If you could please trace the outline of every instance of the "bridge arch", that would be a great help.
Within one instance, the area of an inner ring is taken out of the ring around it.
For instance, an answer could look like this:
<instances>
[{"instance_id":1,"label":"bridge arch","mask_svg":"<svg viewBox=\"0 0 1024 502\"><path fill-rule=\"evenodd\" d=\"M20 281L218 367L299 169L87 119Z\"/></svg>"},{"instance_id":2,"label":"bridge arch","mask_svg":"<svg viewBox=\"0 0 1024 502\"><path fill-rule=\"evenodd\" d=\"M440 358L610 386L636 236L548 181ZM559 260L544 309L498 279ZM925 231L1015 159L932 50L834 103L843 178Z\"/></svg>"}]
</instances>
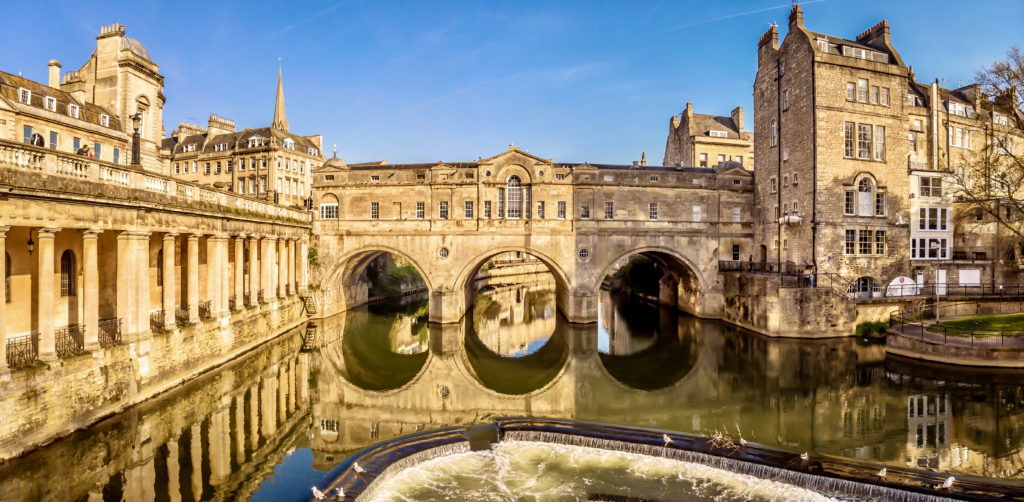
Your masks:
<instances>
[{"instance_id":1,"label":"bridge arch","mask_svg":"<svg viewBox=\"0 0 1024 502\"><path fill-rule=\"evenodd\" d=\"M425 283L428 291L432 291L434 287L430 274L412 254L390 246L380 245L368 245L347 252L336 258L323 275L320 293L323 303L327 305L324 314L337 313L366 303L368 299L367 285L358 281L361 275L371 261L384 254L389 254L399 257L412 265Z\"/></svg>"},{"instance_id":2,"label":"bridge arch","mask_svg":"<svg viewBox=\"0 0 1024 502\"><path fill-rule=\"evenodd\" d=\"M708 310L705 305L705 296L712 286L703 275L699 266L689 257L673 249L661 246L644 246L625 251L615 256L602 265L593 285L593 292L601 289L605 277L614 273L635 256L644 256L655 262L665 271L659 293L659 301L661 305L673 307L694 315L705 316Z\"/></svg>"},{"instance_id":3,"label":"bridge arch","mask_svg":"<svg viewBox=\"0 0 1024 502\"><path fill-rule=\"evenodd\" d=\"M568 300L568 294L574 286L569 276L556 260L547 254L534 248L515 245L511 246L498 246L477 254L462 266L455 280L453 294L462 296L461 304L463 308L458 318L462 317L471 306L473 298L471 288L473 279L482 266L489 260L504 253L519 252L531 255L545 265L554 278L556 287L556 303L559 310L564 312L565 304Z\"/></svg>"}]
</instances>

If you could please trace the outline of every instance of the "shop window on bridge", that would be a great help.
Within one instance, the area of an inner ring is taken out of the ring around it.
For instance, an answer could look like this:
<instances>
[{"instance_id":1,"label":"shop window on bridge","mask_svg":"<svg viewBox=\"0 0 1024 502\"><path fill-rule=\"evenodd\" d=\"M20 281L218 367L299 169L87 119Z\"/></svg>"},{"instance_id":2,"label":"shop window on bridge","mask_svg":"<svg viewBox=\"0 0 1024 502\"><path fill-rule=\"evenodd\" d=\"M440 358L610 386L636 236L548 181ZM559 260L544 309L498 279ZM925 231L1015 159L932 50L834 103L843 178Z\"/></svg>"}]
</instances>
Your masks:
<instances>
[{"instance_id":1,"label":"shop window on bridge","mask_svg":"<svg viewBox=\"0 0 1024 502\"><path fill-rule=\"evenodd\" d=\"M488 200L484 201L483 212L483 218L488 219L492 218L492 202Z\"/></svg>"},{"instance_id":2,"label":"shop window on bridge","mask_svg":"<svg viewBox=\"0 0 1024 502\"><path fill-rule=\"evenodd\" d=\"M60 265L61 297L76 296L76 286L75 281L76 277L75 266L75 259L73 253L69 250L65 250L61 257Z\"/></svg>"},{"instance_id":3,"label":"shop window on bridge","mask_svg":"<svg viewBox=\"0 0 1024 502\"><path fill-rule=\"evenodd\" d=\"M448 213L449 207L447 201L441 201L439 204L439 219L448 219Z\"/></svg>"},{"instance_id":4,"label":"shop window on bridge","mask_svg":"<svg viewBox=\"0 0 1024 502\"><path fill-rule=\"evenodd\" d=\"M506 191L508 204L507 211L507 218L512 219L518 219L522 217L523 203L523 191L521 183L521 179L514 175L509 177L506 186Z\"/></svg>"},{"instance_id":5,"label":"shop window on bridge","mask_svg":"<svg viewBox=\"0 0 1024 502\"><path fill-rule=\"evenodd\" d=\"M320 204L320 218L323 220L337 220L339 217L339 206L337 198L333 194L328 194Z\"/></svg>"}]
</instances>

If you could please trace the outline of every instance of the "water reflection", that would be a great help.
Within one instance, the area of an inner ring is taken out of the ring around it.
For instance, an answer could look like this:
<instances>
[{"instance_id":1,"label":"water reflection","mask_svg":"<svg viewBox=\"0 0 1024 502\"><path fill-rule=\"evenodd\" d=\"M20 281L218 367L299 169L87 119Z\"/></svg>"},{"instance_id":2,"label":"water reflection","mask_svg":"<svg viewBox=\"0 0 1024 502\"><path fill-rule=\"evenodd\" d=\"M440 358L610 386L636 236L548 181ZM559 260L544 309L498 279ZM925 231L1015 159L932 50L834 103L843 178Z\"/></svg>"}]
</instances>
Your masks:
<instances>
[{"instance_id":1,"label":"water reflection","mask_svg":"<svg viewBox=\"0 0 1024 502\"><path fill-rule=\"evenodd\" d=\"M462 324L438 326L421 324L422 301L391 310L370 309L348 312L318 323L315 346L303 351L303 329L285 336L188 385L0 467L0 492L5 500L116 500L305 499L310 485L356 450L413 431L487 420L496 414L563 417L708 434L725 430L772 447L873 460L880 463L964 474L1022 479L1024 435L1024 386L1021 372L958 371L885 358L883 347L846 340L781 340L765 338L721 324L605 296L598 325L579 326L522 309L523 324L551 322L551 331L523 329L532 335L515 335L516 323L479 323L469 315ZM535 297L527 306L542 305L546 300Z\"/></svg>"}]
</instances>

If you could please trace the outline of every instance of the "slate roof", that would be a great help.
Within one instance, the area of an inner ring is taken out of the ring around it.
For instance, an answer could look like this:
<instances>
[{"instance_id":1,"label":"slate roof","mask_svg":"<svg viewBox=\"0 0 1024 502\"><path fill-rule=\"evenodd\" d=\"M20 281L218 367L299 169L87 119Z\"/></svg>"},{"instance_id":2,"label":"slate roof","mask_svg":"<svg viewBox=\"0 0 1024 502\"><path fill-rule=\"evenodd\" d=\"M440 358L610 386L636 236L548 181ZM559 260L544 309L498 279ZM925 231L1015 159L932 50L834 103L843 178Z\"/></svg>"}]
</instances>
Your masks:
<instances>
[{"instance_id":1,"label":"slate roof","mask_svg":"<svg viewBox=\"0 0 1024 502\"><path fill-rule=\"evenodd\" d=\"M68 115L68 104L74 104L79 106L79 120L117 131L122 131L120 120L116 115L102 107L91 103L78 102L68 93L59 89L50 87L23 77L0 71L0 95L15 103L20 103L18 93L19 88L25 88L31 92L31 99L28 105L45 111L45 97L54 97L57 101L55 113L62 115L71 120L76 120ZM109 118L109 127L100 125L100 114L106 114Z\"/></svg>"},{"instance_id":2,"label":"slate roof","mask_svg":"<svg viewBox=\"0 0 1024 502\"><path fill-rule=\"evenodd\" d=\"M706 114L701 114L693 113L693 122L691 125L691 131L695 133L699 133L712 130L723 131L727 133L729 138L740 139L740 134L737 125L731 117L717 116Z\"/></svg>"},{"instance_id":3,"label":"slate roof","mask_svg":"<svg viewBox=\"0 0 1024 502\"><path fill-rule=\"evenodd\" d=\"M268 127L254 129L247 129L237 132L217 135L207 142L208 133L187 136L179 142L176 137L165 138L162 143L163 148L173 149L172 154L178 154L185 153L182 146L190 144L197 144L196 152L214 152L217 144L228 143L228 151L246 147L248 139L253 137L276 138L280 146L283 139L290 138L295 142L295 150L305 154L308 148L316 148L318 155L322 154L317 145L308 139L291 133Z\"/></svg>"}]
</instances>

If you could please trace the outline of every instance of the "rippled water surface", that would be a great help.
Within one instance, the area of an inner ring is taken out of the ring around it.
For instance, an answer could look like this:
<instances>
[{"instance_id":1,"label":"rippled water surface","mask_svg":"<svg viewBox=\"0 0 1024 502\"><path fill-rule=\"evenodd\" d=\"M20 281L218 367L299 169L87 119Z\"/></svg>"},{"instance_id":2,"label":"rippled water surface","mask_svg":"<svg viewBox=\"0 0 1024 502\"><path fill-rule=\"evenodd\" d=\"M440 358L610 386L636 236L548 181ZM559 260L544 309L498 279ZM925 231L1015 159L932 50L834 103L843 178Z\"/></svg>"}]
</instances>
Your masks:
<instances>
[{"instance_id":1,"label":"rippled water surface","mask_svg":"<svg viewBox=\"0 0 1024 502\"><path fill-rule=\"evenodd\" d=\"M189 384L0 467L0 500L301 500L309 497L309 487L359 449L400 435L452 425L487 421L500 414L560 417L707 434L722 432L781 449L864 459L888 465L1020 480L1024 463L1024 379L1020 373L949 370L884 357L884 348L850 339L809 341L770 339L727 326L603 294L598 325L568 325L557 314L552 283L540 283L482 289L462 324L438 326L426 323L426 299L414 299L400 305L357 309L298 329ZM555 500L628 493L654 499L674 499L677 492L692 500L780 500L815 499L812 493L672 461L536 444L502 444L494 451L433 460L391 479L390 492L412 499L508 500L508 493L545 493Z\"/></svg>"}]
</instances>

